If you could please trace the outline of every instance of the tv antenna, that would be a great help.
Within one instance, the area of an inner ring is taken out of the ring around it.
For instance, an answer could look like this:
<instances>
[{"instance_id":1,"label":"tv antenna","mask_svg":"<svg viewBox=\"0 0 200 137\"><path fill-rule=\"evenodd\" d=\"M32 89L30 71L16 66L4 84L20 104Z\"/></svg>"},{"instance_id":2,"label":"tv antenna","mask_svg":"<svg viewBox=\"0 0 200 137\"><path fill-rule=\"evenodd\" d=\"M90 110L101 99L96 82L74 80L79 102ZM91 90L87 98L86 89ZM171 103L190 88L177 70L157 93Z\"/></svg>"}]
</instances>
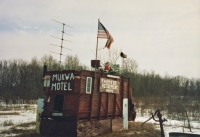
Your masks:
<instances>
[{"instance_id":1,"label":"tv antenna","mask_svg":"<svg viewBox=\"0 0 200 137\"><path fill-rule=\"evenodd\" d=\"M63 41L66 41L71 42L73 41L65 40L64 39L64 34L71 36L74 36L70 34L64 32L64 27L66 26L72 28L74 27L69 26L64 23L59 22L55 20L51 19L53 21L63 25L62 36L62 38L56 37L51 35L51 37L53 37L61 40L61 46L53 44L49 44L55 46L56 46L61 48L60 53L58 53L50 51L51 52L55 54L59 54L60 56L59 67L59 71L61 67L61 57L62 55L65 56L67 55L63 55L62 52L63 47L65 49L70 50L72 50L64 47L63 46Z\"/></svg>"}]
</instances>

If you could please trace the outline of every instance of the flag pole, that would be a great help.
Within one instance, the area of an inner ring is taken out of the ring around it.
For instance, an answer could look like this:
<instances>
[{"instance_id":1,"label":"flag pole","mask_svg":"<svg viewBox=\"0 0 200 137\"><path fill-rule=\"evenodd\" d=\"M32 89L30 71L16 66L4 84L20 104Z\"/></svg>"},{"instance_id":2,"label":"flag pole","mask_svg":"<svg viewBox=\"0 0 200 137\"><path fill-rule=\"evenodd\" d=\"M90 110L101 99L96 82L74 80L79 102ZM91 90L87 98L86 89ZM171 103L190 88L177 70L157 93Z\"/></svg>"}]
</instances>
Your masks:
<instances>
[{"instance_id":1,"label":"flag pole","mask_svg":"<svg viewBox=\"0 0 200 137\"><path fill-rule=\"evenodd\" d=\"M96 65L97 65L97 55L98 55L98 34L97 34L97 43L96 43L96 59L95 59L95 72L96 72ZM99 21L100 21L100 19L98 19L98 25L99 25ZM99 27L99 26L98 26ZM98 30L98 29L97 29ZM97 32L98 33L98 32Z\"/></svg>"},{"instance_id":2,"label":"flag pole","mask_svg":"<svg viewBox=\"0 0 200 137\"><path fill-rule=\"evenodd\" d=\"M98 32L97 33L97 38L96 49L96 53L95 66L95 79L94 84L96 81L96 70L97 60L98 48ZM98 25L99 25L100 18L99 20L98 18ZM96 30L98 31L98 29ZM99 27L100 26L98 26L98 27Z\"/></svg>"},{"instance_id":3,"label":"flag pole","mask_svg":"<svg viewBox=\"0 0 200 137\"><path fill-rule=\"evenodd\" d=\"M96 50L96 60L97 60L98 48L98 37L97 35L97 39ZM100 18L99 20L98 18L98 26L99 24ZM94 64L96 65L96 63ZM96 68L96 66L94 67ZM98 29L97 28L97 30L98 30ZM97 31L97 33L98 33L98 32ZM95 62L96 62L96 61L95 60Z\"/></svg>"},{"instance_id":4,"label":"flag pole","mask_svg":"<svg viewBox=\"0 0 200 137\"><path fill-rule=\"evenodd\" d=\"M96 49L96 60L97 60L98 48L98 38L97 36L97 40Z\"/></svg>"}]
</instances>

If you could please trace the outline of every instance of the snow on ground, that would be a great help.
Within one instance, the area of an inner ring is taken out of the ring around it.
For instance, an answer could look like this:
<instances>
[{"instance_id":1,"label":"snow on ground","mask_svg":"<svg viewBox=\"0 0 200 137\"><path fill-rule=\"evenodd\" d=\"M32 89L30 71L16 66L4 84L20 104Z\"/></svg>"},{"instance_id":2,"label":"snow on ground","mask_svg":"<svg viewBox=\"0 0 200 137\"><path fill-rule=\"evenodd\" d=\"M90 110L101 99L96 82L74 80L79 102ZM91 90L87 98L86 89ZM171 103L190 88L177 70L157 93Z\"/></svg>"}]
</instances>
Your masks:
<instances>
[{"instance_id":1,"label":"snow on ground","mask_svg":"<svg viewBox=\"0 0 200 137\"><path fill-rule=\"evenodd\" d=\"M11 121L16 124L25 123L35 121L36 117L36 112L34 111L35 112L31 111L23 111L25 112L19 111L14 111L13 113L16 113L17 112L21 114L17 115L0 115L0 123L3 123L5 121ZM12 113L12 111L9 111L10 114L10 112Z\"/></svg>"},{"instance_id":2,"label":"snow on ground","mask_svg":"<svg viewBox=\"0 0 200 137\"><path fill-rule=\"evenodd\" d=\"M5 106L0 105L0 112L2 115L0 115L0 136L3 137L11 136L15 136L17 134L13 134L10 132L8 136L5 132L5 134L1 134L2 131L8 131L16 125L18 125L24 123L35 122L36 120L36 105L28 105L29 107L29 109L25 109L25 105L21 105L17 107L12 105L8 106L9 112L7 109L5 112ZM168 119L168 121L163 123L165 133L166 133L166 137L168 137L168 135L167 133L172 132L189 132L189 129L187 128L183 128L183 122L176 120L172 120ZM192 132L196 133L200 133L200 123L198 122L193 122L195 121L191 122ZM146 115L143 117L139 115L140 116L137 116L135 121L138 122L144 122L150 118ZM160 130L159 123L154 121L153 118L146 123L151 123L155 124L158 130ZM23 127L23 129L30 129L35 130L35 125L33 125L29 127ZM18 115L3 115L6 114L7 113L15 113ZM16 128L18 128L17 126Z\"/></svg>"},{"instance_id":3,"label":"snow on ground","mask_svg":"<svg viewBox=\"0 0 200 137\"><path fill-rule=\"evenodd\" d=\"M32 126L18 127L18 125L26 123L35 122L36 120L36 106L35 104L33 105L26 105L30 108L27 109L25 105L18 105L20 106L14 105L7 105L9 106L1 105L0 108L0 137L14 136L17 134L12 134L12 132L8 132L13 128L23 128L25 130L35 129L35 126Z\"/></svg>"},{"instance_id":4,"label":"snow on ground","mask_svg":"<svg viewBox=\"0 0 200 137\"><path fill-rule=\"evenodd\" d=\"M171 132L189 132L191 133L189 129L187 128L186 128L181 127L183 126L183 122L176 120L172 120L168 119L167 121L163 123L163 126L166 137L168 137L168 133ZM190 123L192 128L192 133L199 133L200 135L200 123L198 122L192 122ZM135 120L137 122L144 122L150 118L151 117L145 117L137 116ZM146 123L150 123L155 124L157 129L160 130L160 126L158 122L156 122L152 119L150 120Z\"/></svg>"}]
</instances>

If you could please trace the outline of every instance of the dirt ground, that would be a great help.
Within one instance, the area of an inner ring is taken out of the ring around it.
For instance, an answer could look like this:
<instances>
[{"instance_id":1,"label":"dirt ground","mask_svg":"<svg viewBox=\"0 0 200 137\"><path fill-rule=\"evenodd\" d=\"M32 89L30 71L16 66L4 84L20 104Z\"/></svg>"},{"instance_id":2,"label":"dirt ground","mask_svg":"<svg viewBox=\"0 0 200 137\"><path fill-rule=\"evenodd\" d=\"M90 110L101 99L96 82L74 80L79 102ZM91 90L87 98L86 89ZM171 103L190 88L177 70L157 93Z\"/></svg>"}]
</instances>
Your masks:
<instances>
[{"instance_id":1,"label":"dirt ground","mask_svg":"<svg viewBox=\"0 0 200 137\"><path fill-rule=\"evenodd\" d=\"M160 137L160 131L156 130L155 125L147 123L141 127L142 122L129 122L129 128L128 130L124 130L115 132L108 133L104 135L96 136L99 137ZM35 130L21 130L21 131L16 129L12 131L19 133L21 132L22 134L15 137L45 137L41 135L35 133Z\"/></svg>"}]
</instances>

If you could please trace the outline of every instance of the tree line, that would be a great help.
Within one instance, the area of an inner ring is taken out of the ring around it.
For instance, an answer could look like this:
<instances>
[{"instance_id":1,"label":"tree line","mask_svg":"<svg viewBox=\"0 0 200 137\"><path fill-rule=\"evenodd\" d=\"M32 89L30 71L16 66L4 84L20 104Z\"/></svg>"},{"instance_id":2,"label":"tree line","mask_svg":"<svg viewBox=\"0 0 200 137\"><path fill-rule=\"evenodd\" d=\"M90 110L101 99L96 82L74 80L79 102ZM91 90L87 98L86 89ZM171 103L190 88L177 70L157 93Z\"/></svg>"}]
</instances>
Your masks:
<instances>
[{"instance_id":1,"label":"tree line","mask_svg":"<svg viewBox=\"0 0 200 137\"><path fill-rule=\"evenodd\" d=\"M123 72L123 75L127 77L130 77L131 81L131 87L133 91L132 91L135 96L141 96L143 97L148 96L146 97L153 96L163 96L163 97L169 94L173 96L199 96L200 94L200 79L196 78L191 79L181 76L174 76L174 77L167 75L163 77L162 78L159 74L155 74L155 72L154 71L150 72L138 73L131 73L127 71L128 72Z\"/></svg>"},{"instance_id":2,"label":"tree line","mask_svg":"<svg viewBox=\"0 0 200 137\"><path fill-rule=\"evenodd\" d=\"M60 66L59 62L50 55L44 55L40 60L35 57L29 62L25 60L20 59L8 60L0 60L0 97L3 97L5 99L19 98L30 99L36 99L39 97L43 96L42 88L43 86L43 79L42 81L43 73L43 66L46 65L48 66L48 70L58 70L59 68L62 70L68 70L72 69L79 70L89 70L89 67L81 63L77 55L74 56L70 55L67 56ZM131 86L134 97L138 97L161 96L166 96L166 92L172 95L187 96L195 96L200 95L200 79L189 79L185 77L181 76L177 76L173 77L167 75L162 77L154 72L155 71L150 72L138 73L138 65L136 61L129 58L122 61L121 69L120 74L125 77L129 77L131 82ZM113 59L115 64L116 60Z\"/></svg>"},{"instance_id":3,"label":"tree line","mask_svg":"<svg viewBox=\"0 0 200 137\"><path fill-rule=\"evenodd\" d=\"M36 99L43 96L43 88L42 90L43 84L43 65L47 65L49 71L54 70L59 70L59 69L63 70L74 69L79 70L84 69L88 69L86 65L81 64L78 58L78 56L66 56L65 60L62 64L61 67L59 62L50 55L44 55L40 60L35 57L29 62L25 60L20 59L8 60L1 60L0 63L0 97L5 100L6 100L10 99L15 100L18 98L27 100L32 99Z\"/></svg>"}]
</instances>

